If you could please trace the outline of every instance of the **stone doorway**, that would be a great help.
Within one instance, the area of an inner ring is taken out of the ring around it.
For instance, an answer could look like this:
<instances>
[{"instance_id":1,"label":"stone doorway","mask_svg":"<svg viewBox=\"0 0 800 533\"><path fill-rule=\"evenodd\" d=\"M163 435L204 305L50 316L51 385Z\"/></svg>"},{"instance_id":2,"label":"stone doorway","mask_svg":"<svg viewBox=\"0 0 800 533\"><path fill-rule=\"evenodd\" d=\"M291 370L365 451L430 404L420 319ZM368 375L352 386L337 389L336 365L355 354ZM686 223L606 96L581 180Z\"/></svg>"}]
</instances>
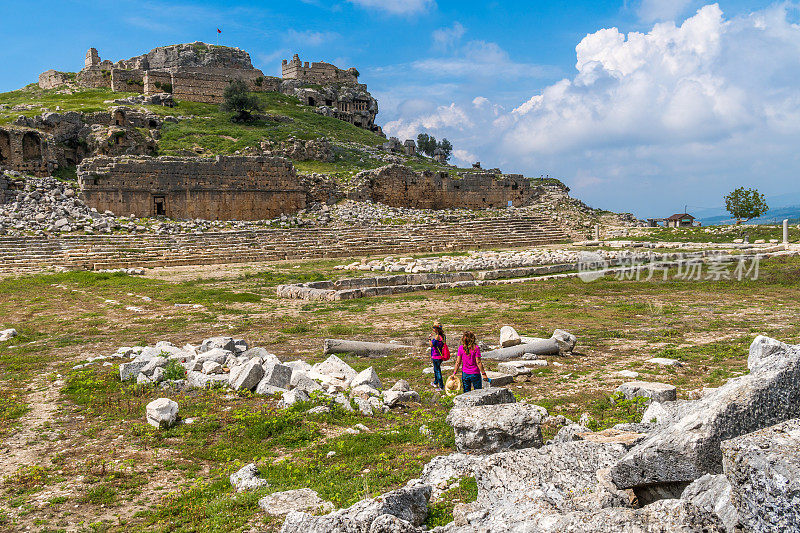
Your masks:
<instances>
[{"instance_id":1,"label":"stone doorway","mask_svg":"<svg viewBox=\"0 0 800 533\"><path fill-rule=\"evenodd\" d=\"M125 114L124 112L120 110L116 110L114 113L114 121L115 125L120 126L124 126L126 122Z\"/></svg>"},{"instance_id":2,"label":"stone doorway","mask_svg":"<svg viewBox=\"0 0 800 533\"><path fill-rule=\"evenodd\" d=\"M164 196L156 196L152 199L154 200L153 208L153 212L155 216L166 216L166 200Z\"/></svg>"},{"instance_id":3,"label":"stone doorway","mask_svg":"<svg viewBox=\"0 0 800 533\"><path fill-rule=\"evenodd\" d=\"M11 157L11 153L10 136L7 131L0 131L0 165L5 161L10 161Z\"/></svg>"},{"instance_id":4,"label":"stone doorway","mask_svg":"<svg viewBox=\"0 0 800 533\"><path fill-rule=\"evenodd\" d=\"M28 132L23 135L22 144L23 160L26 161L41 159L42 155L41 142L40 138L36 133Z\"/></svg>"}]
</instances>

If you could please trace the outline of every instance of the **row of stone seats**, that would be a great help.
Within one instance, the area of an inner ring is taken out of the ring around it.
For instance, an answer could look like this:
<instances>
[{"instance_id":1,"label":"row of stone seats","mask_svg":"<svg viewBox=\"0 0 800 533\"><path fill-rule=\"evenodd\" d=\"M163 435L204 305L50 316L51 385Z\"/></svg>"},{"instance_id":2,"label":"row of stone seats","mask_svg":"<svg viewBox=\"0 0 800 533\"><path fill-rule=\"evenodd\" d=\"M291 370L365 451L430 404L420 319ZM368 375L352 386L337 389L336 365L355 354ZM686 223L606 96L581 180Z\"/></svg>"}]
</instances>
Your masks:
<instances>
[{"instance_id":1,"label":"row of stone seats","mask_svg":"<svg viewBox=\"0 0 800 533\"><path fill-rule=\"evenodd\" d=\"M330 228L269 229L173 235L138 234L134 235L69 235L51 238L19 237L0 237L0 272L15 272L34 271L55 266L77 269L168 266L332 257L341 257L486 248L506 248L528 246L568 241L568 237L560 227L541 217L505 217L468 221L456 224L443 223L435 224Z\"/></svg>"}]
</instances>

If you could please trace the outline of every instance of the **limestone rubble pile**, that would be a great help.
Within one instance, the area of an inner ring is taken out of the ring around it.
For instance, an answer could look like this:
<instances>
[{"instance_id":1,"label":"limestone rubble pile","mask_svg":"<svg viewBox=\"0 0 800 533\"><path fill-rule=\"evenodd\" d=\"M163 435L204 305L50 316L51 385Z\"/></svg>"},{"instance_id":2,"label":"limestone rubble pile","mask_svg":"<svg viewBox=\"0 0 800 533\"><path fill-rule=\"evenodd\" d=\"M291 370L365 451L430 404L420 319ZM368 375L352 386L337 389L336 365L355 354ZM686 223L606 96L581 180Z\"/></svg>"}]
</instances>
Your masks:
<instances>
[{"instance_id":1,"label":"limestone rubble pile","mask_svg":"<svg viewBox=\"0 0 800 533\"><path fill-rule=\"evenodd\" d=\"M653 401L648 411L662 410L657 423L621 424L597 434L568 420L553 441L497 451L493 441L506 439L509 434L528 436L550 415L526 416L532 407L497 389L459 395L449 418L456 434L472 431L470 454L460 452L434 458L423 469L419 479L408 481L407 488L428 491L433 502L465 476L474 476L478 488L477 501L455 505L452 523L431 529L433 533L532 532L648 533L653 532L769 532L800 531L800 414L800 348L761 337L753 343L748 361L751 373L734 379L694 401ZM424 531L407 518L416 514L417 505L390 492L382 498L401 502L385 518L375 500L365 500L348 509L315 518L303 513L289 514L282 531ZM662 393L664 388L640 383L628 387L632 395L647 395L651 390ZM482 440L480 435L503 430L503 438ZM480 409L498 409L494 416L480 416ZM384 521L396 528L382 529Z\"/></svg>"},{"instance_id":2,"label":"limestone rubble pile","mask_svg":"<svg viewBox=\"0 0 800 533\"><path fill-rule=\"evenodd\" d=\"M479 270L497 270L557 264L575 264L581 260L583 252L564 249L540 249L504 251L472 251L466 255L430 257L426 258L398 257L389 257L382 259L364 260L339 266L341 270L375 271L418 273L445 272L457 272ZM625 250L597 250L597 257L612 263L617 262L639 263L653 260L657 261L671 259L667 255L659 253Z\"/></svg>"},{"instance_id":3,"label":"limestone rubble pile","mask_svg":"<svg viewBox=\"0 0 800 533\"><path fill-rule=\"evenodd\" d=\"M249 347L246 341L229 337L214 337L205 340L199 345L176 346L168 341L160 341L153 346L121 347L113 356L101 356L74 368L84 368L107 358L130 358L118 367L121 381L131 380L165 389L201 388L219 386L239 391L245 390L266 395L280 395L279 407L286 408L300 401L310 401L312 393L316 392L350 411L357 409L364 415L371 415L407 403L420 401L420 396L402 379L386 390L372 366L358 373L338 356L332 355L322 362L311 365L301 360L282 362L277 356L259 347ZM173 375L177 367L180 376Z\"/></svg>"}]
</instances>

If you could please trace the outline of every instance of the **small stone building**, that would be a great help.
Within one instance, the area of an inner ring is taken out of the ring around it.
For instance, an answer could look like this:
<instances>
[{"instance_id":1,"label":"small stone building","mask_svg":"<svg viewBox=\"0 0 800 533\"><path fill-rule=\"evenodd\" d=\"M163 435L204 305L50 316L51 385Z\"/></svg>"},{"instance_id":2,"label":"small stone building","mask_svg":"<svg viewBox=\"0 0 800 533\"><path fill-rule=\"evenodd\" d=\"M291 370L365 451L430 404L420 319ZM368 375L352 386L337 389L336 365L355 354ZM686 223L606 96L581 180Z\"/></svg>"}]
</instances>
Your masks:
<instances>
[{"instance_id":1,"label":"small stone building","mask_svg":"<svg viewBox=\"0 0 800 533\"><path fill-rule=\"evenodd\" d=\"M82 198L90 206L100 211L110 210L119 216L135 215L140 217L165 216L176 219L239 220L257 220L268 219L305 208L307 195L290 161L279 157L218 156L213 159L177 157L98 157L85 160L77 169Z\"/></svg>"}]
</instances>

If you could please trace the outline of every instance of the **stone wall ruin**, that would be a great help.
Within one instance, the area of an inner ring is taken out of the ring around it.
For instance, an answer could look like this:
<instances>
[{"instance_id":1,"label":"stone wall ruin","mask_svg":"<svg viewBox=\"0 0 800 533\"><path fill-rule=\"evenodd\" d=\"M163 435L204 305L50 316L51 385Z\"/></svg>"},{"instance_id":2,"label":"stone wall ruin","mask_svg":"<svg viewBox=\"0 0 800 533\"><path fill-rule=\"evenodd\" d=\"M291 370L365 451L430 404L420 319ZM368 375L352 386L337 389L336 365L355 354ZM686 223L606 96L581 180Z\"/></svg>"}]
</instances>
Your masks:
<instances>
[{"instance_id":1,"label":"stone wall ruin","mask_svg":"<svg viewBox=\"0 0 800 533\"><path fill-rule=\"evenodd\" d=\"M52 137L42 132L22 128L0 127L0 168L5 168L40 177L50 175L57 165L54 153L54 143Z\"/></svg>"},{"instance_id":2,"label":"stone wall ruin","mask_svg":"<svg viewBox=\"0 0 800 533\"><path fill-rule=\"evenodd\" d=\"M482 173L473 172L464 174L458 179L445 172L435 172L429 171L417 172L407 167L395 164L386 166L379 169L359 173L355 178L356 184L348 194L349 198L355 200L369 200L396 207L409 207L423 209L440 209L463 208L474 209L506 207L510 204L516 207L523 206L543 192L539 187L532 187L530 180L520 175L511 174L501 175L486 172Z\"/></svg>"},{"instance_id":3,"label":"stone wall ruin","mask_svg":"<svg viewBox=\"0 0 800 533\"><path fill-rule=\"evenodd\" d=\"M290 161L276 157L219 156L214 159L140 156L136 157L98 157L85 160L77 169L83 201L100 211L109 210L121 216L133 214L139 217L164 216L177 219L238 220L260 220L298 211L306 206L306 193Z\"/></svg>"}]
</instances>

